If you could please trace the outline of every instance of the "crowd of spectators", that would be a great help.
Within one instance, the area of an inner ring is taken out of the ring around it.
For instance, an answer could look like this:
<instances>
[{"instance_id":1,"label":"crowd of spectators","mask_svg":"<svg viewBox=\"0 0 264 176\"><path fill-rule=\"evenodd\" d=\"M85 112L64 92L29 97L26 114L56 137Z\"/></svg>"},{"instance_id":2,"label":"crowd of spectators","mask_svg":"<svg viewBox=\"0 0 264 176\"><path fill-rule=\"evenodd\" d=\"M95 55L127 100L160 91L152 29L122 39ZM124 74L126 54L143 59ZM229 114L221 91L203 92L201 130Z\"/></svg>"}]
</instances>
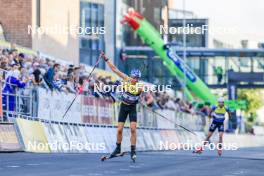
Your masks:
<instances>
[{"instance_id":1,"label":"crowd of spectators","mask_svg":"<svg viewBox=\"0 0 264 176\"><path fill-rule=\"evenodd\" d=\"M11 45L11 49L0 49L0 60L1 80L5 80L5 85L3 89L3 93L10 93L15 94L16 87L25 88L31 86L38 86L55 91L69 93L82 93L95 96L96 97L103 97L114 101L119 98L117 95L110 92L101 92L95 91L95 84L101 84L108 85L119 84L118 81L113 81L110 76L100 76L96 74L92 74L90 77L84 65L75 66L73 65L60 64L54 60L48 58L44 58L32 55L28 55L18 52L15 45ZM209 105L200 106L196 106L179 98L171 97L165 92L146 92L140 100L146 105L154 110L159 109L167 109L194 114L200 113L203 114L208 114L210 107ZM8 100L3 98L4 103ZM6 85L8 81L10 85ZM8 77L14 77L11 79ZM16 84L13 87L12 84ZM10 102L15 100L9 100Z\"/></svg>"},{"instance_id":2,"label":"crowd of spectators","mask_svg":"<svg viewBox=\"0 0 264 176\"><path fill-rule=\"evenodd\" d=\"M169 93L163 92L149 92L142 98L142 102L144 102L148 107L154 109L152 110L161 109L167 109L179 112L183 112L191 114L198 114L204 116L208 116L211 109L210 104L209 102L202 104L198 104L194 102L192 103L185 101L184 100L177 97L173 97L168 94Z\"/></svg>"}]
</instances>

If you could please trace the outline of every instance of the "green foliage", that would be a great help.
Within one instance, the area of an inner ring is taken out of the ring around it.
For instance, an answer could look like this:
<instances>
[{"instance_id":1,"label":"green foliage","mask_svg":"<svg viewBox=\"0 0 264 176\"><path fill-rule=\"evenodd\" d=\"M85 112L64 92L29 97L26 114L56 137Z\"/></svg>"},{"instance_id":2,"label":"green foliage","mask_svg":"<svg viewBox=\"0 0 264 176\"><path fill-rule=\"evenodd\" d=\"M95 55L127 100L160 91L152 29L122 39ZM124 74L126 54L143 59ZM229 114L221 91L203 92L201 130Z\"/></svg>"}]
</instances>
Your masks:
<instances>
[{"instance_id":1,"label":"green foliage","mask_svg":"<svg viewBox=\"0 0 264 176\"><path fill-rule=\"evenodd\" d=\"M263 99L261 90L257 89L244 89L242 90L238 90L238 100L245 100L247 104L247 106L245 110L246 115L250 118L247 119L252 122L253 121L255 121L256 117L256 111L261 107L264 105L264 99Z\"/></svg>"}]
</instances>

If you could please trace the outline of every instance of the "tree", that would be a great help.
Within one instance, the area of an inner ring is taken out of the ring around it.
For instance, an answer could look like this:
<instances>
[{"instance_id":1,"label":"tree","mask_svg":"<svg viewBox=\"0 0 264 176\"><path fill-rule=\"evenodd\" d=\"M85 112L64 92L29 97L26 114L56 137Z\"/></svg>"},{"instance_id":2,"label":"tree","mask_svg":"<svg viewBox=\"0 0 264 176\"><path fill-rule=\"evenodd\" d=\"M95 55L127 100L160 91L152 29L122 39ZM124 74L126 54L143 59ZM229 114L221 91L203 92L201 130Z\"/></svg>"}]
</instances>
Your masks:
<instances>
[{"instance_id":1,"label":"tree","mask_svg":"<svg viewBox=\"0 0 264 176\"><path fill-rule=\"evenodd\" d=\"M242 90L238 90L238 100L245 100L247 103L247 109L246 107L245 112L248 118L248 120L252 122L256 120L256 111L261 107L264 105L264 100L262 95L262 91L259 89L244 89Z\"/></svg>"}]
</instances>

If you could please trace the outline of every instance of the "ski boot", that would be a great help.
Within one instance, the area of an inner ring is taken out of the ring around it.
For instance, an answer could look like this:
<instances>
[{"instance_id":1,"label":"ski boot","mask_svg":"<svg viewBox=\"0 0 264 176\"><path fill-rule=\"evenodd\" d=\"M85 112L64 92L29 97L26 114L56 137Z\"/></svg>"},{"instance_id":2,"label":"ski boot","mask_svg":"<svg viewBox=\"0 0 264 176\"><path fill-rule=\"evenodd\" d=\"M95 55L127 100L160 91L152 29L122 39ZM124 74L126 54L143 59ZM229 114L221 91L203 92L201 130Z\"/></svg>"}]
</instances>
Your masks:
<instances>
[{"instance_id":1,"label":"ski boot","mask_svg":"<svg viewBox=\"0 0 264 176\"><path fill-rule=\"evenodd\" d=\"M115 157L121 154L121 147L117 146L115 149L110 155L111 158Z\"/></svg>"},{"instance_id":2,"label":"ski boot","mask_svg":"<svg viewBox=\"0 0 264 176\"><path fill-rule=\"evenodd\" d=\"M135 163L136 157L136 152L135 151L131 151L131 155L130 153L131 156L131 160Z\"/></svg>"}]
</instances>

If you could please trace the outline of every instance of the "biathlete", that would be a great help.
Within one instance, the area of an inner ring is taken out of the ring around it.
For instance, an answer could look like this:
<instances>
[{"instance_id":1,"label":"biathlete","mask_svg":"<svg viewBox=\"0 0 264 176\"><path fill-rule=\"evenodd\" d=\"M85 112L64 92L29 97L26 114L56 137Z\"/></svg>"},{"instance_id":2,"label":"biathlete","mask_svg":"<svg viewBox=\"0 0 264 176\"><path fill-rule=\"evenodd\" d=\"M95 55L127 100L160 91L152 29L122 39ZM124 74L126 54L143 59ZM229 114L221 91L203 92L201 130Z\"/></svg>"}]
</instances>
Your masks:
<instances>
[{"instance_id":1,"label":"biathlete","mask_svg":"<svg viewBox=\"0 0 264 176\"><path fill-rule=\"evenodd\" d=\"M206 138L203 142L203 146L199 148L194 152L197 153L202 153L204 149L204 145L208 143L209 140L213 134L216 129L218 129L219 135L219 141L217 146L218 148L218 155L221 156L222 154L222 147L224 130L224 126L225 114L227 113L229 117L230 118L231 118L231 114L230 113L229 108L224 106L224 100L221 96L218 100L218 104L217 106L213 106L209 114L209 119L213 118L212 122L210 126L208 134Z\"/></svg>"},{"instance_id":2,"label":"biathlete","mask_svg":"<svg viewBox=\"0 0 264 176\"><path fill-rule=\"evenodd\" d=\"M117 137L116 146L115 150L111 153L110 158L113 157L118 156L121 154L121 150L122 134L125 122L127 118L129 115L131 134L131 158L134 162L135 161L136 157L136 139L137 117L137 113L136 106L139 101L141 93L143 92L142 85L143 84L138 82L141 76L141 71L138 69L133 69L130 74L130 76L128 76L124 73L119 70L114 64L110 62L109 58L107 58L102 52L102 57L113 72L116 73L119 77L123 79L123 84L122 90L123 90L121 98L121 104L118 118Z\"/></svg>"}]
</instances>

